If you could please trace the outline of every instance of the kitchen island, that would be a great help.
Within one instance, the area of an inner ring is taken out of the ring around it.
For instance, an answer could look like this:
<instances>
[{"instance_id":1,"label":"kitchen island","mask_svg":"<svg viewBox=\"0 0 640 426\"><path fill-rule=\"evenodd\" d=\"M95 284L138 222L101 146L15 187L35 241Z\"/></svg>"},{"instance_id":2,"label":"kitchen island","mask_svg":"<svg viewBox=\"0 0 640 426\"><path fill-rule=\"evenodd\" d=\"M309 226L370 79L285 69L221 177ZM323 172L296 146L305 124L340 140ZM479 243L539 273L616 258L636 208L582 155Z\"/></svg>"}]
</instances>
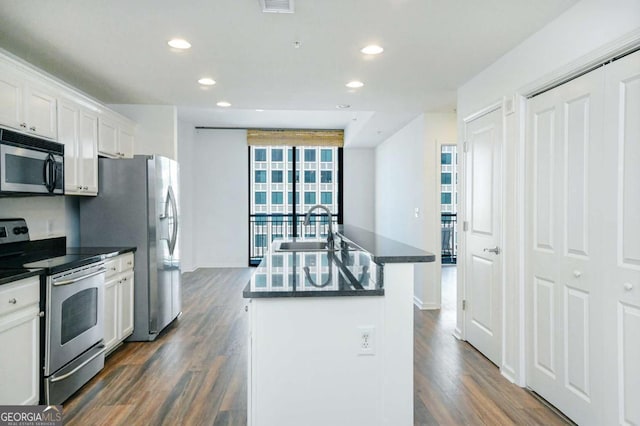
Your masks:
<instances>
[{"instance_id":1,"label":"kitchen island","mask_svg":"<svg viewBox=\"0 0 640 426\"><path fill-rule=\"evenodd\" d=\"M242 294L249 300L249 350L248 425L413 425L413 262L435 262L434 255L355 227L341 227L337 233L334 250L280 250L281 243L275 240Z\"/></svg>"}]
</instances>

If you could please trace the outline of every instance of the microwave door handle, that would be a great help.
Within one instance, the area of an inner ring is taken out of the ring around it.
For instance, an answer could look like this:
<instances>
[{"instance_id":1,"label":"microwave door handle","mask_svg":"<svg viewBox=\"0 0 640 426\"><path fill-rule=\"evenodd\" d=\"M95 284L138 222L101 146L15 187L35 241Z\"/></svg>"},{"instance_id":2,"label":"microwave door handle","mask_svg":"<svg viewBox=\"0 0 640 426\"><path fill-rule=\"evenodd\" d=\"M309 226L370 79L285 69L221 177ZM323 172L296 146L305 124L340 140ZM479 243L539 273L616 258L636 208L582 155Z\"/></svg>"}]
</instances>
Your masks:
<instances>
[{"instance_id":1,"label":"microwave door handle","mask_svg":"<svg viewBox=\"0 0 640 426\"><path fill-rule=\"evenodd\" d=\"M49 157L47 157L44 162L43 169L43 178L44 184L47 190L50 191L49 179L50 173L50 161Z\"/></svg>"},{"instance_id":2,"label":"microwave door handle","mask_svg":"<svg viewBox=\"0 0 640 426\"><path fill-rule=\"evenodd\" d=\"M54 192L57 185L58 179L58 170L57 163L54 156L50 154L51 166L50 168L51 172L51 187L50 192L52 193Z\"/></svg>"}]
</instances>

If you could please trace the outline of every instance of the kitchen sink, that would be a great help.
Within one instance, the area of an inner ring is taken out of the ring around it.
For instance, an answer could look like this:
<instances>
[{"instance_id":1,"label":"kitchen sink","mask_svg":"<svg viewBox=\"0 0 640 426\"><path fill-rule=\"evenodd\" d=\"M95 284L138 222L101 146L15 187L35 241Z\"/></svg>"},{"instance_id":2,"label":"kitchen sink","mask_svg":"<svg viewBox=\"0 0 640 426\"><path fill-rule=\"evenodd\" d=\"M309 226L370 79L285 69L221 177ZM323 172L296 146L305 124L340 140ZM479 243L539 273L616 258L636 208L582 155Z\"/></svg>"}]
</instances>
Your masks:
<instances>
[{"instance_id":1,"label":"kitchen sink","mask_svg":"<svg viewBox=\"0 0 640 426\"><path fill-rule=\"evenodd\" d=\"M322 251L329 250L326 241L281 241L274 251Z\"/></svg>"}]
</instances>

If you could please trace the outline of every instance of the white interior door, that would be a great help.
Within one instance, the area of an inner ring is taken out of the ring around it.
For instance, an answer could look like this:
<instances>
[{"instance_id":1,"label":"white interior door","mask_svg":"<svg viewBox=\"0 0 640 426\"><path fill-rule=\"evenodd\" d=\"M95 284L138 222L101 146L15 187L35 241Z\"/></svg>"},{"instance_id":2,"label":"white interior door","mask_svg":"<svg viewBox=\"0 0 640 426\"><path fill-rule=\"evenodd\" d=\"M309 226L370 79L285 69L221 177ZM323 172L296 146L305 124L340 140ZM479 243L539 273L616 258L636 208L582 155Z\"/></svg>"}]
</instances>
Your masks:
<instances>
[{"instance_id":1,"label":"white interior door","mask_svg":"<svg viewBox=\"0 0 640 426\"><path fill-rule=\"evenodd\" d=\"M599 69L528 100L527 135L527 311L528 385L579 424L601 424L603 374L602 369L602 290L599 262L601 254L601 230L600 215L601 195L605 189L602 182L603 70Z\"/></svg>"},{"instance_id":2,"label":"white interior door","mask_svg":"<svg viewBox=\"0 0 640 426\"><path fill-rule=\"evenodd\" d=\"M606 91L605 116L605 143L607 147L599 164L603 171L603 182L604 194L601 204L604 215L602 225L604 230L602 263L605 311L605 338L603 346L606 351L606 384L607 418L609 424L640 425L640 51L605 66Z\"/></svg>"},{"instance_id":3,"label":"white interior door","mask_svg":"<svg viewBox=\"0 0 640 426\"><path fill-rule=\"evenodd\" d=\"M467 147L465 155L466 173L466 217L468 224L466 235L465 266L465 334L466 340L496 364L500 365L501 357L502 315L502 255L500 251L502 228L502 145L503 141L502 110L498 109L467 123L465 128Z\"/></svg>"}]
</instances>

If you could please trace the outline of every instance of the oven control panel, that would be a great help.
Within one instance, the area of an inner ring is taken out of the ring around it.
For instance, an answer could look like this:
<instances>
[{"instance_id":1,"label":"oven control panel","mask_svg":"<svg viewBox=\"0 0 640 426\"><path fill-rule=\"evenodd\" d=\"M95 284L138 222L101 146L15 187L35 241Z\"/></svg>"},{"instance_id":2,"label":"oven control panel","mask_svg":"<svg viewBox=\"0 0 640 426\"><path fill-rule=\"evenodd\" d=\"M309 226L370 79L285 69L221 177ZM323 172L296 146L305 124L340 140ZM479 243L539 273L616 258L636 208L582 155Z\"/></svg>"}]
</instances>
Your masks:
<instances>
[{"instance_id":1,"label":"oven control panel","mask_svg":"<svg viewBox=\"0 0 640 426\"><path fill-rule=\"evenodd\" d=\"M0 244L14 243L15 242L29 241L29 228L28 228L25 220L19 218L17 219L0 219Z\"/></svg>"}]
</instances>

